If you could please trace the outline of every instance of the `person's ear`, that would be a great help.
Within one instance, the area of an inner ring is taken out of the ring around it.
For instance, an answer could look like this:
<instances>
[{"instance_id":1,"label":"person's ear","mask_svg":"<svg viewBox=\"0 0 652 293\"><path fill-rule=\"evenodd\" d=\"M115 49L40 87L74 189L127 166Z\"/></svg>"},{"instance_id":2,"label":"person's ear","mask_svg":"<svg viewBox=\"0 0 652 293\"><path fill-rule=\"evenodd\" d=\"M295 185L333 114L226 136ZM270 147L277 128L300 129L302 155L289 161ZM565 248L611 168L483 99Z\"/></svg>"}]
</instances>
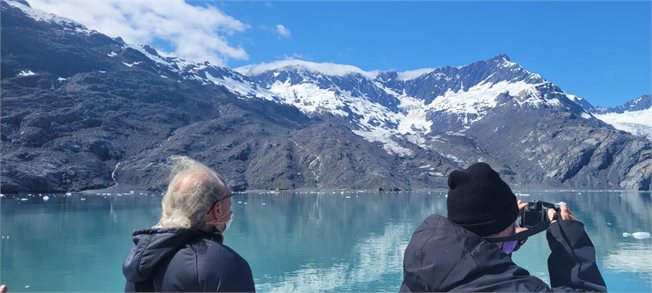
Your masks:
<instances>
[{"instance_id":1,"label":"person's ear","mask_svg":"<svg viewBox=\"0 0 652 293\"><path fill-rule=\"evenodd\" d=\"M219 209L220 204L218 201L211 206L211 208L208 213L212 219L218 219L221 214L220 207Z\"/></svg>"},{"instance_id":2,"label":"person's ear","mask_svg":"<svg viewBox=\"0 0 652 293\"><path fill-rule=\"evenodd\" d=\"M224 217L227 212L228 214L228 211L224 208L225 206L224 201L220 201L216 203L214 207L215 213L216 213L215 216L219 218Z\"/></svg>"}]
</instances>

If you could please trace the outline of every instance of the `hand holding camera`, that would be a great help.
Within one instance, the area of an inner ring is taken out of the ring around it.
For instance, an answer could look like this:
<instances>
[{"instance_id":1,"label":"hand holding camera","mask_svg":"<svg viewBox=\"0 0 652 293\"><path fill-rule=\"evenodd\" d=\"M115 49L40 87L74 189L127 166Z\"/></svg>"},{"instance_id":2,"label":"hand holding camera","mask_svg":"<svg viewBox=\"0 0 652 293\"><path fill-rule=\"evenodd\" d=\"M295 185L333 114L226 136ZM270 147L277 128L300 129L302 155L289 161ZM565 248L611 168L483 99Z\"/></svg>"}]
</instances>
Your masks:
<instances>
[{"instance_id":1,"label":"hand holding camera","mask_svg":"<svg viewBox=\"0 0 652 293\"><path fill-rule=\"evenodd\" d=\"M577 221L576 217L572 214L568 207L569 206L565 203L563 202L559 204L559 209L557 212L559 217L561 217L561 220L568 221ZM549 210L548 211L548 216L551 222L555 221L554 217L555 217L555 211Z\"/></svg>"},{"instance_id":2,"label":"hand holding camera","mask_svg":"<svg viewBox=\"0 0 652 293\"><path fill-rule=\"evenodd\" d=\"M541 201L523 202L518 199L518 205L521 215L520 228L525 229L534 227L547 220L548 222L552 223L559 219L567 221L576 221L575 216L570 211L567 204L563 202L557 204Z\"/></svg>"}]
</instances>

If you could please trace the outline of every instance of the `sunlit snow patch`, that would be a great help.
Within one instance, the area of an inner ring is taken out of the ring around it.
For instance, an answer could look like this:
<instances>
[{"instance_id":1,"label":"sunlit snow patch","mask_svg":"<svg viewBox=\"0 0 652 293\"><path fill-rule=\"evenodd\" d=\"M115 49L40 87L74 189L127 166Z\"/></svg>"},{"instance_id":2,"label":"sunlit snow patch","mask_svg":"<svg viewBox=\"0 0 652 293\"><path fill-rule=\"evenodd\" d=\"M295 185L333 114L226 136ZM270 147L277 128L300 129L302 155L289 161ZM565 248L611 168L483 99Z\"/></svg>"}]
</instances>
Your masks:
<instances>
[{"instance_id":1,"label":"sunlit snow patch","mask_svg":"<svg viewBox=\"0 0 652 293\"><path fill-rule=\"evenodd\" d=\"M20 77L24 77L37 75L32 71L30 70L22 70L18 75Z\"/></svg>"}]
</instances>

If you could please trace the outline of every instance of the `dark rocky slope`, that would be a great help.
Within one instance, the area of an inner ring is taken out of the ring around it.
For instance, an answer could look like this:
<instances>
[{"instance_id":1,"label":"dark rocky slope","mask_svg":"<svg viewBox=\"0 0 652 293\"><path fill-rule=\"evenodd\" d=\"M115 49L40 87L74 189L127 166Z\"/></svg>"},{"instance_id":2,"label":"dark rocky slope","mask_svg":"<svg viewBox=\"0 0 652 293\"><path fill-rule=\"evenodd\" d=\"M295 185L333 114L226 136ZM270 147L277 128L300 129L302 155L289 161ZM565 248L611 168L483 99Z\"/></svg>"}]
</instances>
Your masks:
<instances>
[{"instance_id":1,"label":"dark rocky slope","mask_svg":"<svg viewBox=\"0 0 652 293\"><path fill-rule=\"evenodd\" d=\"M0 176L0 191L4 193L25 192L61 192L108 188L161 190L167 181L169 155L187 155L214 167L225 176L233 189L294 189L299 188L400 190L445 187L446 176L450 171L480 160L489 162L510 182L517 185L568 188L620 188L649 190L651 186L652 163L650 142L617 130L595 119L583 117L581 106L559 95L560 107L524 107L516 102L523 98L501 94L500 102L481 119L463 127L451 113L428 113L433 125L422 146L401 135L392 138L410 154L397 155L389 153L380 142L371 142L356 134L360 127L358 122L325 112L309 116L291 105L240 95L227 87L206 82L197 72L211 72L211 76L223 75L240 82L265 88L273 74L250 78L223 67L212 67L208 64L183 65L170 58L158 63L151 57L162 58L149 48L135 48L71 22L54 17L38 20L27 15L13 3L2 1L1 33L2 39L0 133L2 166ZM509 72L500 72L505 55L465 67L439 69L430 79L426 76L406 82L392 80L387 72L386 87L399 91L405 88L416 97L429 101L434 97L426 94L436 89L443 93L458 85L468 88L483 80L541 82L541 78L514 66ZM400 111L397 99L361 75L332 78L318 77L327 88L333 82L346 91L356 91L390 111ZM562 91L556 87L540 88L539 95L551 99ZM446 73L460 78L447 85ZM288 72L285 76L297 79L305 77ZM464 133L450 133L462 129Z\"/></svg>"}]
</instances>

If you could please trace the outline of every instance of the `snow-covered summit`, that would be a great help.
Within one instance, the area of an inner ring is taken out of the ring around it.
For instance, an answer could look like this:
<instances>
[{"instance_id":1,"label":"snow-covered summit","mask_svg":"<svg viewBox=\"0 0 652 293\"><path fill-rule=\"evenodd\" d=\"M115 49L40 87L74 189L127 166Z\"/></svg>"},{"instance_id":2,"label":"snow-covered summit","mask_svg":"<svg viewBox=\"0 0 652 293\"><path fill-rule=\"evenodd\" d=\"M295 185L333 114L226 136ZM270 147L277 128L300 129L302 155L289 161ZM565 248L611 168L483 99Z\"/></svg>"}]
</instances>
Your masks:
<instances>
[{"instance_id":1,"label":"snow-covered summit","mask_svg":"<svg viewBox=\"0 0 652 293\"><path fill-rule=\"evenodd\" d=\"M314 73L318 73L331 76L344 76L352 74L359 74L369 78L373 78L377 75L378 71L366 71L352 65L348 65L325 62L323 63L319 63L295 59L289 59L285 60L281 60L268 63L264 63L244 66L234 69L238 72L244 75L259 75L269 71L284 71L291 70L308 71Z\"/></svg>"},{"instance_id":2,"label":"snow-covered summit","mask_svg":"<svg viewBox=\"0 0 652 293\"><path fill-rule=\"evenodd\" d=\"M616 107L608 108L601 108L604 109L600 112L607 113L611 112L618 113L623 113L629 111L639 111L648 109L652 108L652 95L643 95L627 102L622 105Z\"/></svg>"},{"instance_id":3,"label":"snow-covered summit","mask_svg":"<svg viewBox=\"0 0 652 293\"><path fill-rule=\"evenodd\" d=\"M16 8L20 10L26 15L31 18L39 22L45 22L54 24L59 26L65 30L72 30L77 32L81 32L89 34L93 33L97 33L97 31L92 30L81 24L73 20L50 13L45 12L37 9L32 8L27 1L23 0L2 0L3 9L7 9L3 6L6 4L11 7Z\"/></svg>"}]
</instances>

